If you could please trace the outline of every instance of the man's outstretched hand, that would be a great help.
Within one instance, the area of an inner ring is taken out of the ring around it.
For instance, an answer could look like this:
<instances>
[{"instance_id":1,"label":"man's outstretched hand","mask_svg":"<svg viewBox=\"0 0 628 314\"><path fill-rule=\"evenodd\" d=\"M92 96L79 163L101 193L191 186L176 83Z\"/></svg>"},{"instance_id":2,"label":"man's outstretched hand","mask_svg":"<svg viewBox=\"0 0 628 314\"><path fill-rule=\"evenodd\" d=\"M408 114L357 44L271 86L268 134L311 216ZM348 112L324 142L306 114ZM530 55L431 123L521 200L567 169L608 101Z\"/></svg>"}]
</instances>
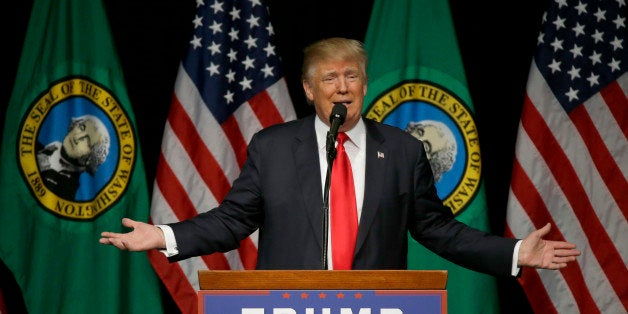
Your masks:
<instances>
[{"instance_id":1,"label":"man's outstretched hand","mask_svg":"<svg viewBox=\"0 0 628 314\"><path fill-rule=\"evenodd\" d=\"M99 242L103 244L112 245L122 250L135 251L145 251L153 249L165 249L165 239L161 229L153 225L137 221L127 218L122 218L122 225L124 226L133 229L133 230L127 233L102 232Z\"/></svg>"},{"instance_id":2,"label":"man's outstretched hand","mask_svg":"<svg viewBox=\"0 0 628 314\"><path fill-rule=\"evenodd\" d=\"M549 232L551 228L551 224L547 223L544 227L529 234L522 242L519 250L518 261L518 266L523 266L556 270L566 267L568 263L576 260L576 256L581 255L580 251L576 249L576 245L572 243L561 241L552 241L543 239Z\"/></svg>"}]
</instances>

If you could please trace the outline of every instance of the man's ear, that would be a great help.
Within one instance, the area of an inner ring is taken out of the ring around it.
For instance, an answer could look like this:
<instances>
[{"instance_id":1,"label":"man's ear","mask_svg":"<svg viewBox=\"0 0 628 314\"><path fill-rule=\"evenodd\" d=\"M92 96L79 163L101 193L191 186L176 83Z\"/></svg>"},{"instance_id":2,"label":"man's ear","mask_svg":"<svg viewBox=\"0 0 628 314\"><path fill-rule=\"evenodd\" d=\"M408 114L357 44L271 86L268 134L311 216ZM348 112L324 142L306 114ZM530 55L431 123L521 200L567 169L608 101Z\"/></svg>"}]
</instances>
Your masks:
<instances>
[{"instance_id":1,"label":"man's ear","mask_svg":"<svg viewBox=\"0 0 628 314\"><path fill-rule=\"evenodd\" d=\"M313 101L313 92L311 87L307 80L302 80L302 84L305 94L306 98L310 101Z\"/></svg>"},{"instance_id":2,"label":"man's ear","mask_svg":"<svg viewBox=\"0 0 628 314\"><path fill-rule=\"evenodd\" d=\"M366 96L367 92L367 88L368 84L364 84L363 87L363 96Z\"/></svg>"}]
</instances>

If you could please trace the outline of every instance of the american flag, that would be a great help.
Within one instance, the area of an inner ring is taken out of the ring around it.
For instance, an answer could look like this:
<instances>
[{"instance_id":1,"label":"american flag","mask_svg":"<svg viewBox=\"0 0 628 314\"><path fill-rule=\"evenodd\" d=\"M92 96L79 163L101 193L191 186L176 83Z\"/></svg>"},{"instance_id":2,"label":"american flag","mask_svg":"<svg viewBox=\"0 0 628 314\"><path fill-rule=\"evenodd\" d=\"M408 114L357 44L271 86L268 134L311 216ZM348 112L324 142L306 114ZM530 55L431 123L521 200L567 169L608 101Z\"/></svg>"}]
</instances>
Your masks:
<instances>
[{"instance_id":1,"label":"american flag","mask_svg":"<svg viewBox=\"0 0 628 314\"><path fill-rule=\"evenodd\" d=\"M193 20L194 29L187 54L181 62L175 84L174 95L165 128L152 199L151 220L155 225L180 221L212 209L220 203L230 188L246 158L246 147L254 133L265 127L297 118L280 67L277 47L273 45L274 31L269 19L268 8L259 0L221 0L210 1L197 0L197 13ZM154 267L175 301L183 313L197 313L198 271L209 269L255 269L257 254L257 231L241 243L240 249L229 252L190 258L180 262L169 264L162 253L154 251L148 252Z\"/></svg>"},{"instance_id":2,"label":"american flag","mask_svg":"<svg viewBox=\"0 0 628 314\"><path fill-rule=\"evenodd\" d=\"M552 229L547 239L571 241L583 252L576 262L559 271L524 269L519 280L535 313L628 313L628 307L628 109L628 62L625 0L554 0L544 15L542 30L538 38L538 48L531 65L518 133L507 213L506 235L521 238L550 221Z\"/></svg>"}]
</instances>

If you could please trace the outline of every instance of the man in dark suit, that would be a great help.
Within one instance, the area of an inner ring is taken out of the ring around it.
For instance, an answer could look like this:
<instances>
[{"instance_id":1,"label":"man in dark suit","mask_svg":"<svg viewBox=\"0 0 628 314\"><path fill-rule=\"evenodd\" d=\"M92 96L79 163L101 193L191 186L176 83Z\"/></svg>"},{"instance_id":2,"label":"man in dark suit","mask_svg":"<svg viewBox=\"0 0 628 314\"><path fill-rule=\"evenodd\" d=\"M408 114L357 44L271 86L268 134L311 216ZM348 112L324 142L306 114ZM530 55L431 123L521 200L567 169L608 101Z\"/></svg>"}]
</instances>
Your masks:
<instances>
[{"instance_id":1,"label":"man in dark suit","mask_svg":"<svg viewBox=\"0 0 628 314\"><path fill-rule=\"evenodd\" d=\"M188 220L161 226L156 226L124 218L122 224L134 230L128 233L103 232L99 242L132 251L160 249L173 261L216 252L224 252L237 248L241 241L259 228L257 269L306 269L335 268L332 263L324 263L325 248L323 203L326 163L326 134L329 129L332 109L340 104L346 108L346 116L338 131L346 134L350 140L344 146L350 157L356 194L358 228L351 269L405 269L407 262L407 234L438 254L464 267L494 275L517 275L519 268L523 266L557 269L564 267L581 253L569 242L543 240L550 229L549 224L521 240L506 238L482 232L455 220L451 211L437 196L432 171L423 145L419 140L401 129L365 119L361 115L367 84L366 69L367 57L360 41L340 38L332 38L317 42L305 49L302 82L307 99L315 106L316 115L266 128L253 136L248 148L248 158L231 190L219 206ZM329 249L326 257L333 257Z\"/></svg>"}]
</instances>

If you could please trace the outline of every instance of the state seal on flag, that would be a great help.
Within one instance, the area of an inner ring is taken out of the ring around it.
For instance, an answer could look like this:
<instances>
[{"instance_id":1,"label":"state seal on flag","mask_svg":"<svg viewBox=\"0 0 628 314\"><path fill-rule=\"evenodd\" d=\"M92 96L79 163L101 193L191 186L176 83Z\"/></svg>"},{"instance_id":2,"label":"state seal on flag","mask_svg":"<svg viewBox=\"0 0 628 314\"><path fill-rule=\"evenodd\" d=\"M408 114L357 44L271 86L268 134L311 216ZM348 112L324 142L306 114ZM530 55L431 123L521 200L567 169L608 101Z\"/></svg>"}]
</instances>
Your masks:
<instances>
[{"instance_id":1,"label":"state seal on flag","mask_svg":"<svg viewBox=\"0 0 628 314\"><path fill-rule=\"evenodd\" d=\"M56 215L74 220L90 220L103 213L120 199L127 189L136 159L136 141L132 124L127 115L113 93L89 78L72 76L53 83L34 100L22 120L18 135L18 157L22 176L30 188L32 194L45 209Z\"/></svg>"},{"instance_id":2,"label":"state seal on flag","mask_svg":"<svg viewBox=\"0 0 628 314\"><path fill-rule=\"evenodd\" d=\"M448 90L431 82L414 80L402 82L386 90L375 98L364 114L367 118L401 128L417 138L422 140L431 166L438 194L446 205L450 207L455 215L464 210L471 202L479 190L481 177L481 164L479 140L475 122L472 114L464 103L458 97Z\"/></svg>"}]
</instances>

